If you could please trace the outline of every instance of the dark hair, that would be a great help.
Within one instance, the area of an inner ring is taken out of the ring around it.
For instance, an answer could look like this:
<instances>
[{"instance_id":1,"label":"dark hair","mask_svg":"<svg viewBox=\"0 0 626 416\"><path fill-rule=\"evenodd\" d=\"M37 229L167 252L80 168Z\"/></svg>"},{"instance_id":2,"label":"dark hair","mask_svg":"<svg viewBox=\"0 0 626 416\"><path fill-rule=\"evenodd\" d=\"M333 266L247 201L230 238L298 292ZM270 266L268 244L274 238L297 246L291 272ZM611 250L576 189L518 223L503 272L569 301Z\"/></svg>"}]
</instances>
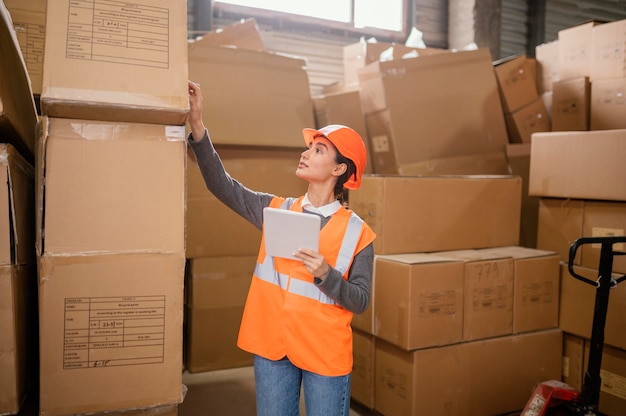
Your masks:
<instances>
[{"instance_id":1,"label":"dark hair","mask_svg":"<svg viewBox=\"0 0 626 416\"><path fill-rule=\"evenodd\" d=\"M342 203L347 203L347 191L343 186L348 180L352 175L356 175L356 166L353 161L345 157L338 151L336 153L335 162L338 164L346 164L347 168L345 172L339 177L337 179L334 189L335 198Z\"/></svg>"}]
</instances>

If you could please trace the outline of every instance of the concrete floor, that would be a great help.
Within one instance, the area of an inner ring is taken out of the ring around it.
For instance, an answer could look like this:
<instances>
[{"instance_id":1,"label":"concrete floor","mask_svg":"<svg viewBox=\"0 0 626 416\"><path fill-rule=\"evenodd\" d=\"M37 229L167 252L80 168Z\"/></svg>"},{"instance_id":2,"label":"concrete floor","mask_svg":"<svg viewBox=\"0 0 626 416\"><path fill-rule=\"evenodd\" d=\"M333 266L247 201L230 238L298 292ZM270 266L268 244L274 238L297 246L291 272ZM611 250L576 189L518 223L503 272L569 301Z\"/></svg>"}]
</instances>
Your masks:
<instances>
[{"instance_id":1,"label":"concrete floor","mask_svg":"<svg viewBox=\"0 0 626 416\"><path fill-rule=\"evenodd\" d=\"M187 372L183 373L183 382L188 388L184 401L178 408L178 416L204 416L209 415L232 416L252 416L256 415L255 402L254 376L252 367L233 369L191 374ZM378 415L368 409L360 408L357 403L352 403L352 408L349 416L373 416ZM301 415L305 416L303 403L301 401Z\"/></svg>"}]
</instances>

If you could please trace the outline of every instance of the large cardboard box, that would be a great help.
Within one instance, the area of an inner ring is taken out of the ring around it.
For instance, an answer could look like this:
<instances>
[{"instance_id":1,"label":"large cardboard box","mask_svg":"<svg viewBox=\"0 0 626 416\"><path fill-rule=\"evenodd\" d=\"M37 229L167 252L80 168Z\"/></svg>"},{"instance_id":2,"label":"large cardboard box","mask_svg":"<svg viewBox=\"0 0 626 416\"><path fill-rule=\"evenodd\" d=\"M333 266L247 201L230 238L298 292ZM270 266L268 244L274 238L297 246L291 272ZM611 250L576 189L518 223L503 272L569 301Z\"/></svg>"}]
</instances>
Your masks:
<instances>
[{"instance_id":1,"label":"large cardboard box","mask_svg":"<svg viewBox=\"0 0 626 416\"><path fill-rule=\"evenodd\" d=\"M301 133L301 129L315 127L314 113L306 67L306 61L302 58L283 54L224 46L217 46L200 39L189 43L189 78L201 84L203 95L211 98L204 101L203 119L215 144L247 145L302 148L303 144Z\"/></svg>"},{"instance_id":2,"label":"large cardboard box","mask_svg":"<svg viewBox=\"0 0 626 416\"><path fill-rule=\"evenodd\" d=\"M217 45L228 45L243 49L258 50L265 50L263 40L255 19L249 18L211 31L206 33L201 36L203 43Z\"/></svg>"},{"instance_id":3,"label":"large cardboard box","mask_svg":"<svg viewBox=\"0 0 626 416\"><path fill-rule=\"evenodd\" d=\"M591 130L626 129L626 75L625 77L610 79L604 79L593 81L591 88L590 127Z\"/></svg>"},{"instance_id":4,"label":"large cardboard box","mask_svg":"<svg viewBox=\"0 0 626 416\"><path fill-rule=\"evenodd\" d=\"M462 341L468 341L509 335L513 334L513 305L514 274L513 261L509 253L494 252L487 250L455 250L451 251L437 252L442 256L460 260L464 263L463 292L463 312Z\"/></svg>"},{"instance_id":5,"label":"large cardboard box","mask_svg":"<svg viewBox=\"0 0 626 416\"><path fill-rule=\"evenodd\" d=\"M488 247L518 244L519 239L521 188L521 178L514 176L454 176L413 177L365 175L359 190L350 192L350 207L369 224L377 235L374 245L376 254L394 254Z\"/></svg>"},{"instance_id":6,"label":"large cardboard box","mask_svg":"<svg viewBox=\"0 0 626 416\"><path fill-rule=\"evenodd\" d=\"M383 341L377 342L375 348L375 410L385 415L479 416L511 413L523 408L538 382L560 378L562 355L562 331L555 329L432 348L407 351Z\"/></svg>"},{"instance_id":7,"label":"large cardboard box","mask_svg":"<svg viewBox=\"0 0 626 416\"><path fill-rule=\"evenodd\" d=\"M574 278L569 272L567 264L561 262L561 293L559 327L565 332L590 340L592 333L592 327L595 310L595 302L597 287ZM623 329L623 317L626 312L626 284L620 283L610 290L604 335L604 344L613 346L617 348L626 349L626 334ZM598 280L598 270L577 266L573 266L574 271L579 275L591 280L594 282ZM614 274L615 279L624 274Z\"/></svg>"},{"instance_id":8,"label":"large cardboard box","mask_svg":"<svg viewBox=\"0 0 626 416\"><path fill-rule=\"evenodd\" d=\"M626 50L623 48L626 43L626 19L605 23L601 25L593 26L592 31L591 59L590 76L592 82L602 79L622 78L626 77Z\"/></svg>"},{"instance_id":9,"label":"large cardboard box","mask_svg":"<svg viewBox=\"0 0 626 416\"><path fill-rule=\"evenodd\" d=\"M519 246L509 246L481 250L503 256L510 256L513 260L513 334L554 328L558 327L560 276L559 263L560 259L558 253L554 252Z\"/></svg>"},{"instance_id":10,"label":"large cardboard box","mask_svg":"<svg viewBox=\"0 0 626 416\"><path fill-rule=\"evenodd\" d=\"M585 202L581 200L562 199L552 198L540 198L539 205L537 236L537 248L544 250L558 252L560 260L567 263L569 259L570 248L575 240L583 236L583 224L584 208ZM573 260L573 264L581 265L582 251L580 249Z\"/></svg>"},{"instance_id":11,"label":"large cardboard box","mask_svg":"<svg viewBox=\"0 0 626 416\"><path fill-rule=\"evenodd\" d=\"M32 0L27 2L18 0L5 0L5 4L9 11L13 22L15 31L26 66L31 83L32 91L36 98L41 94L43 73L46 8L47 0Z\"/></svg>"},{"instance_id":12,"label":"large cardboard box","mask_svg":"<svg viewBox=\"0 0 626 416\"><path fill-rule=\"evenodd\" d=\"M185 183L186 145L184 127L153 124L121 123L42 117L37 166L37 181L38 193L37 210L38 254L84 253L153 252L184 252L185 236Z\"/></svg>"},{"instance_id":13,"label":"large cardboard box","mask_svg":"<svg viewBox=\"0 0 626 416\"><path fill-rule=\"evenodd\" d=\"M182 347L184 255L180 252L171 254L157 253L134 253L128 254L45 256L40 259L39 268L40 375L40 415L58 415L94 413L182 403Z\"/></svg>"},{"instance_id":14,"label":"large cardboard box","mask_svg":"<svg viewBox=\"0 0 626 416\"><path fill-rule=\"evenodd\" d=\"M536 247L537 243L537 233L538 215L539 197L528 196L528 189L530 162L530 143L517 143L507 145L506 152L508 166L510 170L510 174L522 177L522 189L521 212L519 245L526 247Z\"/></svg>"},{"instance_id":15,"label":"large cardboard box","mask_svg":"<svg viewBox=\"0 0 626 416\"><path fill-rule=\"evenodd\" d=\"M626 166L623 162L623 156L626 152L626 129L617 130L578 132L553 132L535 133L532 138L529 191L530 196L626 201L626 187L617 178L626 177Z\"/></svg>"},{"instance_id":16,"label":"large cardboard box","mask_svg":"<svg viewBox=\"0 0 626 416\"><path fill-rule=\"evenodd\" d=\"M191 150L189 149L187 163L187 211L186 254L187 258L195 258L217 256L255 256L258 252L261 239L261 232L225 205L208 191ZM307 182L296 176L295 172L300 155L300 150L272 148L227 147L221 146L217 150L226 169L231 176L249 188L282 196L300 196L306 192Z\"/></svg>"},{"instance_id":17,"label":"large cardboard box","mask_svg":"<svg viewBox=\"0 0 626 416\"><path fill-rule=\"evenodd\" d=\"M41 97L41 113L52 117L178 125L184 125L189 111L188 89L187 30L187 2L183 0L136 0L132 3L111 3L105 8L99 8L95 2L76 2L69 0L47 0L45 58Z\"/></svg>"},{"instance_id":18,"label":"large cardboard box","mask_svg":"<svg viewBox=\"0 0 626 416\"><path fill-rule=\"evenodd\" d=\"M559 44L558 40L554 40L554 41L541 44L535 47L535 58L537 61L537 79L539 86L538 88L540 93L544 93L552 90L553 83L560 79L559 70L559 62L560 58L559 53Z\"/></svg>"},{"instance_id":19,"label":"large cardboard box","mask_svg":"<svg viewBox=\"0 0 626 416\"><path fill-rule=\"evenodd\" d=\"M458 343L462 340L464 317L464 264L461 260L425 253L410 253L412 254L384 255L376 256L376 280L374 300L374 335L407 350Z\"/></svg>"},{"instance_id":20,"label":"large cardboard box","mask_svg":"<svg viewBox=\"0 0 626 416\"><path fill-rule=\"evenodd\" d=\"M253 365L252 354L239 349L236 344L241 319L251 279L256 262L256 257L212 257L192 259L188 261L186 270L185 341L185 368L191 373L233 368Z\"/></svg>"},{"instance_id":21,"label":"large cardboard box","mask_svg":"<svg viewBox=\"0 0 626 416\"><path fill-rule=\"evenodd\" d=\"M372 335L357 330L353 332L353 366L351 378L350 393L351 399L360 403L370 409L374 409L374 401L375 395L374 388L375 374L374 376L375 366L375 350L376 338Z\"/></svg>"},{"instance_id":22,"label":"large cardboard box","mask_svg":"<svg viewBox=\"0 0 626 416\"><path fill-rule=\"evenodd\" d=\"M36 136L36 128L38 117L30 81L25 62L19 44L11 15L3 2L0 6L0 56L2 56L2 70L0 74L0 134L3 142L12 144L31 164L34 159Z\"/></svg>"},{"instance_id":23,"label":"large cardboard box","mask_svg":"<svg viewBox=\"0 0 626 416\"><path fill-rule=\"evenodd\" d=\"M552 107L551 119L552 123L552 131L584 131L589 130L590 122L590 113L591 85L588 77L579 77L563 81L558 81L553 84Z\"/></svg>"},{"instance_id":24,"label":"large cardboard box","mask_svg":"<svg viewBox=\"0 0 626 416\"><path fill-rule=\"evenodd\" d=\"M494 62L494 69L497 79L504 112L511 113L524 106L538 99L539 95L537 88L536 75L536 68L537 64L535 60L524 55L519 55Z\"/></svg>"},{"instance_id":25,"label":"large cardboard box","mask_svg":"<svg viewBox=\"0 0 626 416\"><path fill-rule=\"evenodd\" d=\"M447 175L508 174L504 150L508 139L504 130L500 136L474 136L449 134L455 129L446 131L443 135L439 130L442 119L433 118L416 123L415 107L407 105L393 107L371 113L365 115L374 173L381 174L422 175Z\"/></svg>"},{"instance_id":26,"label":"large cardboard box","mask_svg":"<svg viewBox=\"0 0 626 416\"><path fill-rule=\"evenodd\" d=\"M559 51L559 79L562 80L579 77L589 77L592 58L592 32L593 28L602 24L597 21L590 21L558 31Z\"/></svg>"}]
</instances>

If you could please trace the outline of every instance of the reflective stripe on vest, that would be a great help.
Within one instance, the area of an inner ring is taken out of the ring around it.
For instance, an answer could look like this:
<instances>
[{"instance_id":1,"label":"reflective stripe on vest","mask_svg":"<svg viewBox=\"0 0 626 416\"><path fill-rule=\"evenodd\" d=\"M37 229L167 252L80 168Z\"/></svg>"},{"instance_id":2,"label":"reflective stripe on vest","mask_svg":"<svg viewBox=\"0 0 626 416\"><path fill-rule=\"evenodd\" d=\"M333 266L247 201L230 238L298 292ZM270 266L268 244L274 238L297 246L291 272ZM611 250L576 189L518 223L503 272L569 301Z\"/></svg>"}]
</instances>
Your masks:
<instances>
[{"instance_id":1,"label":"reflective stripe on vest","mask_svg":"<svg viewBox=\"0 0 626 416\"><path fill-rule=\"evenodd\" d=\"M319 301L324 304L337 304L334 300L325 294L312 282L308 282L297 279L289 279L288 275L279 272L275 270L273 257L266 254L262 264L256 263L254 274L259 278L269 283L276 285L289 292L295 294ZM351 262L352 257L357 246L362 224L362 220L353 213L351 213L347 228L339 251L335 267L343 276L346 272ZM287 198L281 205L281 209L289 209L293 203L293 199Z\"/></svg>"}]
</instances>

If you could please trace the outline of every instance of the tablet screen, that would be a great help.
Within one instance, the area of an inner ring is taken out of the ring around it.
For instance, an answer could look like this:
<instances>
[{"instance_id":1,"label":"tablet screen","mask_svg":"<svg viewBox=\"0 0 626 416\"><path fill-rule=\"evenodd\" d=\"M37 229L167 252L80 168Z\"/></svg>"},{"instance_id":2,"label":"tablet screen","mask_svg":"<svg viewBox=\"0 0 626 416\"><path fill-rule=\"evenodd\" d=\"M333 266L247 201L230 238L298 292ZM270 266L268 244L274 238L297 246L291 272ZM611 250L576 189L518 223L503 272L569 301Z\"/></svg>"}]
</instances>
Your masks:
<instances>
[{"instance_id":1,"label":"tablet screen","mask_svg":"<svg viewBox=\"0 0 626 416\"><path fill-rule=\"evenodd\" d=\"M272 256L300 260L291 255L301 248L309 248L319 251L319 237L321 220L319 216L311 214L275 208L265 207L264 213L265 247L266 253Z\"/></svg>"}]
</instances>

